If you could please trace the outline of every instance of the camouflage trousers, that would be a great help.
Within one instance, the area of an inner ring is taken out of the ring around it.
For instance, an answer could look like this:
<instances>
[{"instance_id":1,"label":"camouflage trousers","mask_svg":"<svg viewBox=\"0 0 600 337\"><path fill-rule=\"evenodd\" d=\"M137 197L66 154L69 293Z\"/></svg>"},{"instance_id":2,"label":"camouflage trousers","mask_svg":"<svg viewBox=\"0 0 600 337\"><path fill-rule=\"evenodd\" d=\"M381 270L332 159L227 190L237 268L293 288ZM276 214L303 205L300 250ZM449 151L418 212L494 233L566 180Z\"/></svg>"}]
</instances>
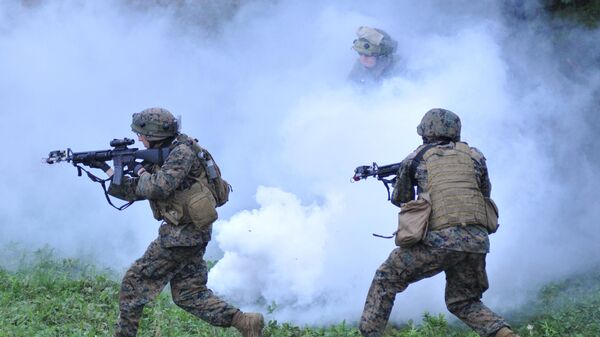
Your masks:
<instances>
[{"instance_id":1,"label":"camouflage trousers","mask_svg":"<svg viewBox=\"0 0 600 337\"><path fill-rule=\"evenodd\" d=\"M360 333L366 337L377 337L382 336L392 310L396 294L405 290L410 284L435 275L443 271L446 275L445 301L449 311L463 321L481 336L488 337L493 337L498 330L508 325L503 318L493 312L480 301L482 295L488 288L488 281L485 269L485 254L463 252L429 247L422 244L418 244L409 248L397 248L393 250L388 258L377 270L369 290L359 326Z\"/></svg>"},{"instance_id":2,"label":"camouflage trousers","mask_svg":"<svg viewBox=\"0 0 600 337\"><path fill-rule=\"evenodd\" d=\"M148 303L156 297L169 282L170 284L172 297L175 304L192 314L216 326L229 327L238 309L214 295L212 291L206 287L207 277L207 267L203 257L207 243L198 246L165 248L160 243L160 238L151 243L144 255L133 264L126 273L122 282L119 301L120 311L115 333L115 337L125 337L136 336L144 305Z\"/></svg>"}]
</instances>

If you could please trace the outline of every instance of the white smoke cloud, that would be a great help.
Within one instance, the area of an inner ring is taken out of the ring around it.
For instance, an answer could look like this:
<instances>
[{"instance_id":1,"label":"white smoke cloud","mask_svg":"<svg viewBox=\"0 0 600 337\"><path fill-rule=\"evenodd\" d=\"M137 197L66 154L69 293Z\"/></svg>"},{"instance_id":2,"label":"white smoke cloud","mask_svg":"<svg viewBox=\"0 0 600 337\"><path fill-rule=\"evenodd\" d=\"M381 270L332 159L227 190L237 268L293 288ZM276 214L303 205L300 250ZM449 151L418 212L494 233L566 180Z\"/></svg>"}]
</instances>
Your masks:
<instances>
[{"instance_id":1,"label":"white smoke cloud","mask_svg":"<svg viewBox=\"0 0 600 337\"><path fill-rule=\"evenodd\" d=\"M363 3L358 1L247 2L225 20L215 20L214 7L189 4L137 7L114 2L55 1L29 7L10 1L0 4L0 96L6 139L15 139L1 168L0 242L17 241L33 247L48 244L68 255L95 254L101 262L122 269L132 262L156 235L157 225L142 202L119 214L106 206L99 189L66 165L46 168L39 161L48 151L68 146L78 151L105 148L111 138L130 136L130 114L151 106L163 106L183 116L183 131L198 138L217 158L225 177L235 186L230 203L220 209L209 256L224 255L209 276L210 286L223 297L246 309L265 310L267 305L278 305L269 318L312 324L358 320L373 272L393 248L393 242L371 237L371 233L393 233L398 209L387 202L384 187L374 180L349 184L353 168L376 161L382 165L400 161L421 142L414 130L424 112L435 106L455 110L463 120L463 139L487 154L495 201L501 206L501 230L493 236L488 265L491 288L483 299L497 309L514 305L539 284L598 262L593 250L599 237L589 226L599 214L594 202L598 160L589 141L599 127L588 122L599 79L597 73L577 71L593 62L595 32L575 31L571 41L574 46L588 46L589 52L576 58L578 65L565 61L573 56L548 39L539 21L517 24L505 22L494 2L459 1L450 5L436 1ZM347 83L346 76L356 56L349 46L359 25L382 27L398 40L402 71L373 90L362 90ZM423 311L444 312L442 275L412 286L398 298L392 319L418 318ZM194 23L192 12L207 20Z\"/></svg>"},{"instance_id":2,"label":"white smoke cloud","mask_svg":"<svg viewBox=\"0 0 600 337\"><path fill-rule=\"evenodd\" d=\"M326 251L326 227L336 213L336 205L328 205L321 207L315 205L303 206L293 194L284 192L276 188L259 187L256 198L261 209L250 211L243 211L233 216L221 228L217 237L220 247L226 253L210 275L216 283L225 282L235 301L254 301L258 298L275 301L281 304L291 303L301 305L311 304L318 293L318 278L323 272L323 256ZM243 273L247 270L261 271L257 273ZM235 294L239 294L242 298L235 298ZM273 256L273 251L278 251L277 255Z\"/></svg>"}]
</instances>

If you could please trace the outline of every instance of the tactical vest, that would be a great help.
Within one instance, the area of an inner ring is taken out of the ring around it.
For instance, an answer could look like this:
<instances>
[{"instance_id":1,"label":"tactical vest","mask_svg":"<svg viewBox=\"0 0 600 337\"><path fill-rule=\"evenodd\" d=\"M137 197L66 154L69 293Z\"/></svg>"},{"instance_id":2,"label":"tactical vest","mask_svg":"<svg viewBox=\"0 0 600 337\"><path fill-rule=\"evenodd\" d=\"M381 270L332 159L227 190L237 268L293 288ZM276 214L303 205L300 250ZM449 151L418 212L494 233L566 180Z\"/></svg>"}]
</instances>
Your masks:
<instances>
[{"instance_id":1,"label":"tactical vest","mask_svg":"<svg viewBox=\"0 0 600 337\"><path fill-rule=\"evenodd\" d=\"M210 224L217 219L218 215L215 208L217 203L210 187L206 171L202 164L195 168L193 167L183 183L174 191L173 195L165 200L150 200L150 204L154 217L158 220L164 220L173 225L192 223L200 227ZM194 141L185 135L179 135L177 139L170 147L171 150L186 143L191 146L195 153L197 154ZM160 166L156 165L153 170L160 170Z\"/></svg>"},{"instance_id":2,"label":"tactical vest","mask_svg":"<svg viewBox=\"0 0 600 337\"><path fill-rule=\"evenodd\" d=\"M462 226L470 224L486 224L486 213L484 199L477 182L476 173L471 155L471 148L465 143L457 142L455 148L432 147L423 156L427 171L427 191L430 195L432 207L429 223L429 230L436 230L452 226Z\"/></svg>"}]
</instances>

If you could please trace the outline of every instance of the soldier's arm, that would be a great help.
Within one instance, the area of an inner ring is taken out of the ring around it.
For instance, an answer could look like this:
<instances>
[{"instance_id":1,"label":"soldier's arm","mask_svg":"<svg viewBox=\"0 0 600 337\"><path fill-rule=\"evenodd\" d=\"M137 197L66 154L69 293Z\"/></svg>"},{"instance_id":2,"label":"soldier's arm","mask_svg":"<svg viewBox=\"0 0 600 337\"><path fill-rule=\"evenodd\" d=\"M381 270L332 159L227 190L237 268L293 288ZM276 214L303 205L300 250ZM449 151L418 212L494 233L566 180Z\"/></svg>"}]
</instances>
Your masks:
<instances>
[{"instance_id":1,"label":"soldier's arm","mask_svg":"<svg viewBox=\"0 0 600 337\"><path fill-rule=\"evenodd\" d=\"M391 198L391 202L395 205L399 207L403 203L414 200L415 196L412 177L410 177L409 169L413 159L406 158L401 164L400 168L398 172L397 178L392 194Z\"/></svg>"},{"instance_id":2,"label":"soldier's arm","mask_svg":"<svg viewBox=\"0 0 600 337\"><path fill-rule=\"evenodd\" d=\"M480 190L485 197L490 197L491 193L491 188L492 188L488 173L487 165L486 163L486 159L482 152L472 146L471 151L471 155L474 162L474 165Z\"/></svg>"},{"instance_id":3,"label":"soldier's arm","mask_svg":"<svg viewBox=\"0 0 600 337\"><path fill-rule=\"evenodd\" d=\"M143 200L144 198L137 195L136 192L137 178L127 177L129 176L124 176L122 181L120 185L110 184L107 193L110 195L120 199L128 201L132 201Z\"/></svg>"},{"instance_id":4,"label":"soldier's arm","mask_svg":"<svg viewBox=\"0 0 600 337\"><path fill-rule=\"evenodd\" d=\"M138 197L155 200L160 200L168 198L183 181L189 172L196 157L192 149L185 144L181 144L173 149L162 166L156 172L150 173L146 172L141 175L138 180L135 192Z\"/></svg>"}]
</instances>

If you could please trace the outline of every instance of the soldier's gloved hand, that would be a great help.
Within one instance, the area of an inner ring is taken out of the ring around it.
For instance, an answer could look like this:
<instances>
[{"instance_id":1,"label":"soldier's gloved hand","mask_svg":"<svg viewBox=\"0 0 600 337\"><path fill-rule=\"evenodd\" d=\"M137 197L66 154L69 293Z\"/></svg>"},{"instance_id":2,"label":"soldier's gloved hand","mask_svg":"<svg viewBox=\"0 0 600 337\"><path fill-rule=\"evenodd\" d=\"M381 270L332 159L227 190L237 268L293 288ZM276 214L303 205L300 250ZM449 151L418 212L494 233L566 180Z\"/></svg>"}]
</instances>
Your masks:
<instances>
[{"instance_id":1,"label":"soldier's gloved hand","mask_svg":"<svg viewBox=\"0 0 600 337\"><path fill-rule=\"evenodd\" d=\"M140 176L144 173L147 172L144 167L141 163L139 163L135 165L133 171L134 174L139 177Z\"/></svg>"},{"instance_id":2,"label":"soldier's gloved hand","mask_svg":"<svg viewBox=\"0 0 600 337\"><path fill-rule=\"evenodd\" d=\"M93 161L91 162L83 164L91 168L95 168L103 170L105 172L109 170L111 168L106 162L102 161Z\"/></svg>"}]
</instances>

